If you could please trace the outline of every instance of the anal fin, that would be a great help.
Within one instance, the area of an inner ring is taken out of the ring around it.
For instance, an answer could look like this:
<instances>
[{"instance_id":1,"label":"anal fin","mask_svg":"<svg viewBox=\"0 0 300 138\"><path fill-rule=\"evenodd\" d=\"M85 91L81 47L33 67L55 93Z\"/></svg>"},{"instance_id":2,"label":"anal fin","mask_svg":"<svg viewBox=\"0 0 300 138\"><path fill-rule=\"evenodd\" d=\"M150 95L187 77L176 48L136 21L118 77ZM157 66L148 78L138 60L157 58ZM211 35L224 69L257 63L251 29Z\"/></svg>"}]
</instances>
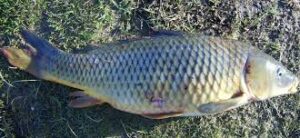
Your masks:
<instances>
[{"instance_id":1,"label":"anal fin","mask_svg":"<svg viewBox=\"0 0 300 138\"><path fill-rule=\"evenodd\" d=\"M69 103L69 107L78 108L91 107L89 106L100 105L104 103L104 102L96 98L89 96L85 94L81 91L77 91L69 94L70 97L73 98Z\"/></svg>"},{"instance_id":2,"label":"anal fin","mask_svg":"<svg viewBox=\"0 0 300 138\"><path fill-rule=\"evenodd\" d=\"M169 112L154 113L146 113L142 115L142 116L152 119L164 119L166 118L179 116L183 114L183 111L171 111Z\"/></svg>"}]
</instances>

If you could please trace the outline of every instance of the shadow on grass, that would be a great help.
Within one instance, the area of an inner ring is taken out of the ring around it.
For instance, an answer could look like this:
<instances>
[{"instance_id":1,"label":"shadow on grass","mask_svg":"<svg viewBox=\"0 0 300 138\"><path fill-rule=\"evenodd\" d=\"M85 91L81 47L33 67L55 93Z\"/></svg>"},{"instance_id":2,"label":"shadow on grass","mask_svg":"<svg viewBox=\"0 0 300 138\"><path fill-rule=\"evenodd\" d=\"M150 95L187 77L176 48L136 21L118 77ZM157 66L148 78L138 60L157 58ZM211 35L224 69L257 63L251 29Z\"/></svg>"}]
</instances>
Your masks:
<instances>
[{"instance_id":1,"label":"shadow on grass","mask_svg":"<svg viewBox=\"0 0 300 138\"><path fill-rule=\"evenodd\" d=\"M12 83L15 86L9 88L6 86L0 89L5 91L8 97L8 103L7 105L9 109L10 115L15 123L14 126L16 136L56 136L71 137L75 136L82 137L86 136L93 137L101 136L105 137L110 136L129 136L132 131L141 133L150 131L154 126L166 123L174 120L178 120L179 118L175 119L155 120L147 119L143 117L119 111L114 109L108 105L98 106L82 109L74 109L67 106L68 99L67 97L68 93L71 89L51 83L40 81L28 81L16 81Z\"/></svg>"}]
</instances>

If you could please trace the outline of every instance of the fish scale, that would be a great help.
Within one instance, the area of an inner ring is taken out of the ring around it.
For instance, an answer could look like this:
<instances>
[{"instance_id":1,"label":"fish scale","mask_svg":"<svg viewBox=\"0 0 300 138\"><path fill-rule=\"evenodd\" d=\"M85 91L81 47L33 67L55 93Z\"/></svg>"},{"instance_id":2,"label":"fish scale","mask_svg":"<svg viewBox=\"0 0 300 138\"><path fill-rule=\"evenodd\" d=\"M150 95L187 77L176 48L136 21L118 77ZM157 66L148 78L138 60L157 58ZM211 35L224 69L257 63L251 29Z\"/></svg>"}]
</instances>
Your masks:
<instances>
[{"instance_id":1,"label":"fish scale","mask_svg":"<svg viewBox=\"0 0 300 138\"><path fill-rule=\"evenodd\" d=\"M11 63L27 71L40 78L56 82L80 89L91 97L81 97L86 101L75 100L74 105L92 105L98 103L107 103L118 109L152 118L164 118L174 116L198 115L215 113L227 110L245 104L254 98L259 98L263 99L274 96L279 95L276 93L272 93L271 89L280 92L282 84L290 84L285 86L294 93L299 80L284 68L283 70L288 75L280 81L291 81L288 83L282 83L280 87L272 88L277 82L275 81L270 84L262 76L275 72L273 67L283 67L280 63L246 43L238 41L200 35L179 34L169 36L165 35L156 37L144 38L136 40L105 44L99 47L95 47L89 52L78 54L66 53L54 48L47 42L26 31L22 35L33 47L29 47L26 53L14 48L5 48L1 50ZM86 99L96 103L89 104ZM266 77L273 77L272 74ZM19 63L20 59L24 63ZM265 64L270 64L267 66L262 66ZM283 91L288 91L285 87Z\"/></svg>"},{"instance_id":2,"label":"fish scale","mask_svg":"<svg viewBox=\"0 0 300 138\"><path fill-rule=\"evenodd\" d=\"M239 81L241 77L241 73L247 57L244 51L249 51L249 47L244 44L242 45L235 41L228 41L225 45L219 42L219 38L211 39L206 39L205 37L193 36L186 37L164 37L139 40L129 43L125 43L120 46L106 45L86 54L71 54L63 53L42 70L55 81L65 82L66 83L72 82L75 87L88 91L93 96L98 97L108 102L113 101L111 106L134 113L154 112L175 110L174 105L190 107L196 108L190 110L194 110L201 104L229 98L240 89ZM165 107L157 107L152 105L151 98L161 99ZM55 63L57 67L50 66Z\"/></svg>"}]
</instances>

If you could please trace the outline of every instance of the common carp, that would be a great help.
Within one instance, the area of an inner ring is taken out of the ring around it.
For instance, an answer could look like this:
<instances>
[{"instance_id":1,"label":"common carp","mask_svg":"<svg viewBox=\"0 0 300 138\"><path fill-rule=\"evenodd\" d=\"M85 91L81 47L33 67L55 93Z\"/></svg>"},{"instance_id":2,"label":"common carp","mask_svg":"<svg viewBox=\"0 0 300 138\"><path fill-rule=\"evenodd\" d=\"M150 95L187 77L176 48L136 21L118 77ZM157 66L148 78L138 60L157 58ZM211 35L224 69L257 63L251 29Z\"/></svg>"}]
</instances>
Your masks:
<instances>
[{"instance_id":1,"label":"common carp","mask_svg":"<svg viewBox=\"0 0 300 138\"><path fill-rule=\"evenodd\" d=\"M1 51L8 60L10 64L28 72L38 78L58 83L79 89L80 90L69 94L73 98L68 105L71 107L80 108L107 103L117 109L155 119L160 119L178 116L196 116L214 114L229 110L254 101L267 99L273 97L286 94L296 93L299 79L279 62L246 42L196 34L178 33L172 33L151 37L112 43L104 44L89 51L77 54L64 52L54 47L50 43L34 34L29 31L22 30L21 35L26 43L22 48L8 47L1 48Z\"/></svg>"}]
</instances>

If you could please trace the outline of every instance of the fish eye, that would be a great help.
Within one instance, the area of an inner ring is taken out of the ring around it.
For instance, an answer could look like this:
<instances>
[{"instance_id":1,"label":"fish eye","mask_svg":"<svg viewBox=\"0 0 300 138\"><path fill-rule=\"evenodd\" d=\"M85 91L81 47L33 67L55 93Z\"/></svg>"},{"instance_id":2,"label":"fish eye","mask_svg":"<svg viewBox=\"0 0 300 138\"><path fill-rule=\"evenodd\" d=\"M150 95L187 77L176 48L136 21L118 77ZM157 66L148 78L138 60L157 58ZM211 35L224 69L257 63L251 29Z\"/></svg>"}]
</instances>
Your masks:
<instances>
[{"instance_id":1,"label":"fish eye","mask_svg":"<svg viewBox=\"0 0 300 138\"><path fill-rule=\"evenodd\" d=\"M278 67L276 71L276 75L277 85L281 87L285 87L290 85L290 84L293 80L289 77L288 76L286 73L285 69L284 69L280 67Z\"/></svg>"},{"instance_id":2,"label":"fish eye","mask_svg":"<svg viewBox=\"0 0 300 138\"><path fill-rule=\"evenodd\" d=\"M279 71L278 76L280 76L281 78L282 74L281 71L280 73Z\"/></svg>"},{"instance_id":3,"label":"fish eye","mask_svg":"<svg viewBox=\"0 0 300 138\"><path fill-rule=\"evenodd\" d=\"M282 77L283 73L281 69L282 68L278 68L276 72L277 72L277 75L279 78Z\"/></svg>"}]
</instances>

